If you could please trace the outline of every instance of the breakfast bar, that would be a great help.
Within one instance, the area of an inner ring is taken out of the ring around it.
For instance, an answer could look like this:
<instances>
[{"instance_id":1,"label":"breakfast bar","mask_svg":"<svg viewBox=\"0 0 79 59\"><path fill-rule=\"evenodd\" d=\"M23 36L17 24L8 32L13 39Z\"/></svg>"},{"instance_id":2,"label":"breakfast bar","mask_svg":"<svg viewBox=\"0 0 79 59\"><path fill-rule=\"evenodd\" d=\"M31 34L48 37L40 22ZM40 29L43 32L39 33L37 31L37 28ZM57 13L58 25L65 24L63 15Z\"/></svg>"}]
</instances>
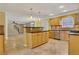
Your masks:
<instances>
[{"instance_id":1,"label":"breakfast bar","mask_svg":"<svg viewBox=\"0 0 79 59\"><path fill-rule=\"evenodd\" d=\"M39 30L38 27L29 27L29 29L32 29L29 31L28 32L28 27L25 27L24 30L25 43L25 46L28 48L34 48L43 44L47 42L48 42L49 38L48 31L44 31L41 29L40 28L42 27L39 27ZM36 28L36 29L35 30L35 28Z\"/></svg>"}]
</instances>

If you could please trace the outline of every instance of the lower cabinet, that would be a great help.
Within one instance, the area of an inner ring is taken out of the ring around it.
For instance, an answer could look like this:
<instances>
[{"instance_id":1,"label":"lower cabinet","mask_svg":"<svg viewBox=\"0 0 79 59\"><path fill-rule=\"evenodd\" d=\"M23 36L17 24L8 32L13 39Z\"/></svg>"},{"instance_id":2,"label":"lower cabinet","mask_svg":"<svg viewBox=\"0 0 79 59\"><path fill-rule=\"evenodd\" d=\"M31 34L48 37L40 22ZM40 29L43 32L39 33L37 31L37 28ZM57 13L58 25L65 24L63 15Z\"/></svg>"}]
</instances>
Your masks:
<instances>
[{"instance_id":1,"label":"lower cabinet","mask_svg":"<svg viewBox=\"0 0 79 59\"><path fill-rule=\"evenodd\" d=\"M37 33L37 45L36 43L37 46L41 45L42 41L42 33Z\"/></svg>"},{"instance_id":2,"label":"lower cabinet","mask_svg":"<svg viewBox=\"0 0 79 59\"><path fill-rule=\"evenodd\" d=\"M27 40L27 48L33 48L41 45L47 42L48 42L49 39L48 32L37 32L35 33L27 33L29 34L29 38L25 39Z\"/></svg>"},{"instance_id":3,"label":"lower cabinet","mask_svg":"<svg viewBox=\"0 0 79 59\"><path fill-rule=\"evenodd\" d=\"M79 35L70 35L69 46L69 54L72 55L79 55Z\"/></svg>"},{"instance_id":4,"label":"lower cabinet","mask_svg":"<svg viewBox=\"0 0 79 59\"><path fill-rule=\"evenodd\" d=\"M46 41L46 34L47 33L43 32L42 37L42 43L45 43Z\"/></svg>"},{"instance_id":5,"label":"lower cabinet","mask_svg":"<svg viewBox=\"0 0 79 59\"><path fill-rule=\"evenodd\" d=\"M39 40L38 42L39 38L37 38L37 34L36 33L32 33L31 35L31 39L29 40L33 41L28 43L30 44L31 42L32 47L31 45L31 48L35 47L39 44Z\"/></svg>"},{"instance_id":6,"label":"lower cabinet","mask_svg":"<svg viewBox=\"0 0 79 59\"><path fill-rule=\"evenodd\" d=\"M60 31L60 39L63 40L69 40L69 33L68 32L70 31Z\"/></svg>"},{"instance_id":7,"label":"lower cabinet","mask_svg":"<svg viewBox=\"0 0 79 59\"><path fill-rule=\"evenodd\" d=\"M54 31L49 31L49 38L52 38L53 40L54 36Z\"/></svg>"},{"instance_id":8,"label":"lower cabinet","mask_svg":"<svg viewBox=\"0 0 79 59\"><path fill-rule=\"evenodd\" d=\"M4 40L4 35L0 35L0 55L3 55L4 53L4 43L3 38Z\"/></svg>"}]
</instances>

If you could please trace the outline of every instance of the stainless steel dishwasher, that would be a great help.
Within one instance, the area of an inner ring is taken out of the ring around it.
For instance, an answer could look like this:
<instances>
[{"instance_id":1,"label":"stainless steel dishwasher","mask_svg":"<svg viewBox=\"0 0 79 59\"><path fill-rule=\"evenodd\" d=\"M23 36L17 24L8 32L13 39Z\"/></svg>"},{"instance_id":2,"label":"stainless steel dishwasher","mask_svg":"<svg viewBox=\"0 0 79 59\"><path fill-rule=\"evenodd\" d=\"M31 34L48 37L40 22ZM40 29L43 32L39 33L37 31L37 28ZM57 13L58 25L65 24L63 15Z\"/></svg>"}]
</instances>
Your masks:
<instances>
[{"instance_id":1,"label":"stainless steel dishwasher","mask_svg":"<svg viewBox=\"0 0 79 59\"><path fill-rule=\"evenodd\" d=\"M52 26L51 29L53 30L54 38L55 39L60 40L60 26L55 25L57 26Z\"/></svg>"}]
</instances>

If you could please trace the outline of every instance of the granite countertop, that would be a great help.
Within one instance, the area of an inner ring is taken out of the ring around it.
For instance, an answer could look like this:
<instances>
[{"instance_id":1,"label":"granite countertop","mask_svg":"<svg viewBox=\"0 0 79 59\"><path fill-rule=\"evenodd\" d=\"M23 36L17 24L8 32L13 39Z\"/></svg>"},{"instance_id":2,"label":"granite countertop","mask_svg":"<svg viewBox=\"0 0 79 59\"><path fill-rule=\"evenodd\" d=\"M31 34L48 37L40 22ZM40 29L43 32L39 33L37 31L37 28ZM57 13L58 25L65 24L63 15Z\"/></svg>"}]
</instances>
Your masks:
<instances>
[{"instance_id":1,"label":"granite countertop","mask_svg":"<svg viewBox=\"0 0 79 59\"><path fill-rule=\"evenodd\" d=\"M54 31L72 31L70 30L44 30L40 31L29 31L26 33L32 33L43 32Z\"/></svg>"},{"instance_id":2,"label":"granite countertop","mask_svg":"<svg viewBox=\"0 0 79 59\"><path fill-rule=\"evenodd\" d=\"M69 35L79 35L79 30L71 30L69 33Z\"/></svg>"},{"instance_id":3,"label":"granite countertop","mask_svg":"<svg viewBox=\"0 0 79 59\"><path fill-rule=\"evenodd\" d=\"M71 29L73 30L69 30L65 29L67 30L59 29L57 30L48 30L51 31L69 31L69 35L79 35L79 30Z\"/></svg>"},{"instance_id":4,"label":"granite countertop","mask_svg":"<svg viewBox=\"0 0 79 59\"><path fill-rule=\"evenodd\" d=\"M44 28L42 27L23 27L26 28Z\"/></svg>"},{"instance_id":5,"label":"granite countertop","mask_svg":"<svg viewBox=\"0 0 79 59\"><path fill-rule=\"evenodd\" d=\"M74 35L72 34L77 35L75 34L79 35L79 33L69 33L70 35Z\"/></svg>"},{"instance_id":6,"label":"granite countertop","mask_svg":"<svg viewBox=\"0 0 79 59\"><path fill-rule=\"evenodd\" d=\"M47 30L50 31L72 31L70 30L65 30L61 29L57 29L55 30Z\"/></svg>"},{"instance_id":7,"label":"granite countertop","mask_svg":"<svg viewBox=\"0 0 79 59\"><path fill-rule=\"evenodd\" d=\"M44 30L46 31L29 31L26 33L37 33L44 32L48 32L48 30Z\"/></svg>"},{"instance_id":8,"label":"granite countertop","mask_svg":"<svg viewBox=\"0 0 79 59\"><path fill-rule=\"evenodd\" d=\"M43 32L54 31L69 31L69 34L72 35L79 35L79 30L71 29L58 29L54 30L48 30L36 31L29 31L26 33L38 33Z\"/></svg>"}]
</instances>

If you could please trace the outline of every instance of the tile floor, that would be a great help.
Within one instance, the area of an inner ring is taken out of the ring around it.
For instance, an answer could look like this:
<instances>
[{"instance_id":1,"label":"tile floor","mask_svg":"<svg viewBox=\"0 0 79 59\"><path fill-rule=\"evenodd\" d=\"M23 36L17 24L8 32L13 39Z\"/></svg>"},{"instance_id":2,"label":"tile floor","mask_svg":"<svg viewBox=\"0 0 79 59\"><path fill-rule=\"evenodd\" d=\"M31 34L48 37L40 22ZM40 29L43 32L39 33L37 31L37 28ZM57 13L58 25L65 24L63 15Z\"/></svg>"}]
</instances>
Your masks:
<instances>
[{"instance_id":1,"label":"tile floor","mask_svg":"<svg viewBox=\"0 0 79 59\"><path fill-rule=\"evenodd\" d=\"M50 38L49 42L42 45L38 47L31 49L24 48L24 49L20 50L16 51L18 52L8 53L8 55L68 55L68 41L57 40L51 39Z\"/></svg>"}]
</instances>

